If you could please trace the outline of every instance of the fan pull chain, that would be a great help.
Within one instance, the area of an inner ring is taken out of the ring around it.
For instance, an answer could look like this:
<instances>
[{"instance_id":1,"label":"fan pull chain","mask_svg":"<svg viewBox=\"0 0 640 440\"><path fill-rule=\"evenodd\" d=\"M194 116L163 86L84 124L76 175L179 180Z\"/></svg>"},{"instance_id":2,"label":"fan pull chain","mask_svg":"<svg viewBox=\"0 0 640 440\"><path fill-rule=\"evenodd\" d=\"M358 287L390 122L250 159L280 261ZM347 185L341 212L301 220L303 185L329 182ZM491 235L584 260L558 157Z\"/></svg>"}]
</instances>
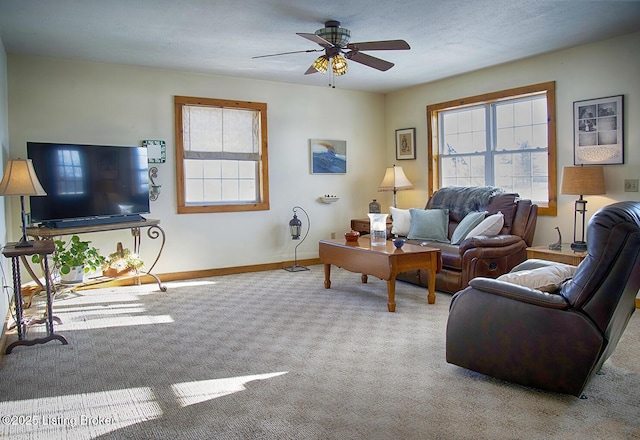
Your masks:
<instances>
[{"instance_id":1,"label":"fan pull chain","mask_svg":"<svg viewBox=\"0 0 640 440\"><path fill-rule=\"evenodd\" d=\"M333 57L330 61L331 64L329 69L329 87L336 89L335 88L335 75L333 69Z\"/></svg>"}]
</instances>

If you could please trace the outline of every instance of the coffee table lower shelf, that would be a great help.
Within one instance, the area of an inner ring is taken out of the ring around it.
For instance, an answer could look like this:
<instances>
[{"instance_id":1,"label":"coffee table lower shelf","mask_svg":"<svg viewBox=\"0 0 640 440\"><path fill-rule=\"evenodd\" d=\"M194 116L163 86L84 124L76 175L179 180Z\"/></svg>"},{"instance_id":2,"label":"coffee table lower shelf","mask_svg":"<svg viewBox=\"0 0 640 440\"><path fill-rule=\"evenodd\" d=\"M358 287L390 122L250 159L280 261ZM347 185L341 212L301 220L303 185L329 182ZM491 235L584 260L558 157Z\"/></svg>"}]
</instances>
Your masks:
<instances>
[{"instance_id":1,"label":"coffee table lower shelf","mask_svg":"<svg viewBox=\"0 0 640 440\"><path fill-rule=\"evenodd\" d=\"M362 237L354 243L343 240L320 240L319 245L319 257L324 266L325 276L324 287L328 290L331 286L330 274L332 264L348 271L362 274L361 281L366 284L368 275L372 275L387 281L388 305L388 312L395 312L396 305L395 298L396 275L403 272L420 269L429 271L428 304L435 304L435 283L436 273L441 269L441 253L439 249L416 245L406 244L400 249L396 249L393 244L389 241L382 245L371 246L370 242L368 237Z\"/></svg>"}]
</instances>

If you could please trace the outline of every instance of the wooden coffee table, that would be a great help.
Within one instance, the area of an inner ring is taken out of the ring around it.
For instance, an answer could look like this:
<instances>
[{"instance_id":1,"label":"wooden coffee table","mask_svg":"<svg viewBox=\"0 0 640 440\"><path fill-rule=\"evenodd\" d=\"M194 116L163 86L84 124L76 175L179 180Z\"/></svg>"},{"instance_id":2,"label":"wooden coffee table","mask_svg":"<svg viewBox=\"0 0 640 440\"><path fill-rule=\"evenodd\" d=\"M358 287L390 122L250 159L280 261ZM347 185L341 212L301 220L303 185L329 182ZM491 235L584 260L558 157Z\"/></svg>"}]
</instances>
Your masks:
<instances>
[{"instance_id":1,"label":"wooden coffee table","mask_svg":"<svg viewBox=\"0 0 640 440\"><path fill-rule=\"evenodd\" d=\"M362 274L362 283L367 283L367 275L372 275L387 281L388 301L388 312L395 312L395 283L397 274L410 270L419 269L430 271L428 291L428 304L435 304L435 281L436 273L441 269L441 253L440 249L405 243L401 249L396 249L391 241L387 241L386 245L370 246L369 237L360 237L358 242L347 242L343 239L331 240L320 240L319 245L319 257L324 266L325 275L324 288L329 289L331 285L330 276L331 264L349 271Z\"/></svg>"}]
</instances>

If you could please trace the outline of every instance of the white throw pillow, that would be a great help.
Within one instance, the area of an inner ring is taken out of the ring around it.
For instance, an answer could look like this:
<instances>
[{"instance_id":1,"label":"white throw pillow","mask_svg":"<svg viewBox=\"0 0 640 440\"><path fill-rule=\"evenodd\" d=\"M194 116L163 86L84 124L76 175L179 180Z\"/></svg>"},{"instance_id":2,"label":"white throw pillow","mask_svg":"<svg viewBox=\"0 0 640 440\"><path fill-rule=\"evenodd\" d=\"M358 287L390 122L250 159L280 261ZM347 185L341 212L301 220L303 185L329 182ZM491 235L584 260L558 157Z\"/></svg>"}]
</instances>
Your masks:
<instances>
[{"instance_id":1,"label":"white throw pillow","mask_svg":"<svg viewBox=\"0 0 640 440\"><path fill-rule=\"evenodd\" d=\"M468 233L465 238L477 236L494 236L499 234L504 225L504 217L502 213L498 211L498 213L491 215L486 218L479 224Z\"/></svg>"},{"instance_id":2,"label":"white throw pillow","mask_svg":"<svg viewBox=\"0 0 640 440\"><path fill-rule=\"evenodd\" d=\"M403 236L407 236L409 232L411 225L411 218L410 213L408 209L399 209L391 206L389 207L392 218L392 226L391 233L397 235Z\"/></svg>"},{"instance_id":3,"label":"white throw pillow","mask_svg":"<svg viewBox=\"0 0 640 440\"><path fill-rule=\"evenodd\" d=\"M497 280L504 281L515 284L546 292L553 292L557 290L564 281L573 277L576 267L571 265L559 263L550 266L542 267L534 269L518 271L505 274L498 277Z\"/></svg>"}]
</instances>

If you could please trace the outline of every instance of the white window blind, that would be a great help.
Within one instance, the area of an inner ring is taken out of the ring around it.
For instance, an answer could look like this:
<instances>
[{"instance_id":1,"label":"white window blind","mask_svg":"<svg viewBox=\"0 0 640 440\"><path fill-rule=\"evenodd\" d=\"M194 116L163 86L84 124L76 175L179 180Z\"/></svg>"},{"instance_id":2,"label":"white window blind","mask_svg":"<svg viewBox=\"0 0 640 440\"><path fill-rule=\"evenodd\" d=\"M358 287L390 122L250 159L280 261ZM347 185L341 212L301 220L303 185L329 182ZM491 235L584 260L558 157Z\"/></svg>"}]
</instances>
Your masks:
<instances>
[{"instance_id":1,"label":"white window blind","mask_svg":"<svg viewBox=\"0 0 640 440\"><path fill-rule=\"evenodd\" d=\"M259 184L260 172L259 167L261 144L260 114L259 110L184 105L182 111L185 190L185 204L208 204L238 202L238 203L259 201Z\"/></svg>"}]
</instances>

